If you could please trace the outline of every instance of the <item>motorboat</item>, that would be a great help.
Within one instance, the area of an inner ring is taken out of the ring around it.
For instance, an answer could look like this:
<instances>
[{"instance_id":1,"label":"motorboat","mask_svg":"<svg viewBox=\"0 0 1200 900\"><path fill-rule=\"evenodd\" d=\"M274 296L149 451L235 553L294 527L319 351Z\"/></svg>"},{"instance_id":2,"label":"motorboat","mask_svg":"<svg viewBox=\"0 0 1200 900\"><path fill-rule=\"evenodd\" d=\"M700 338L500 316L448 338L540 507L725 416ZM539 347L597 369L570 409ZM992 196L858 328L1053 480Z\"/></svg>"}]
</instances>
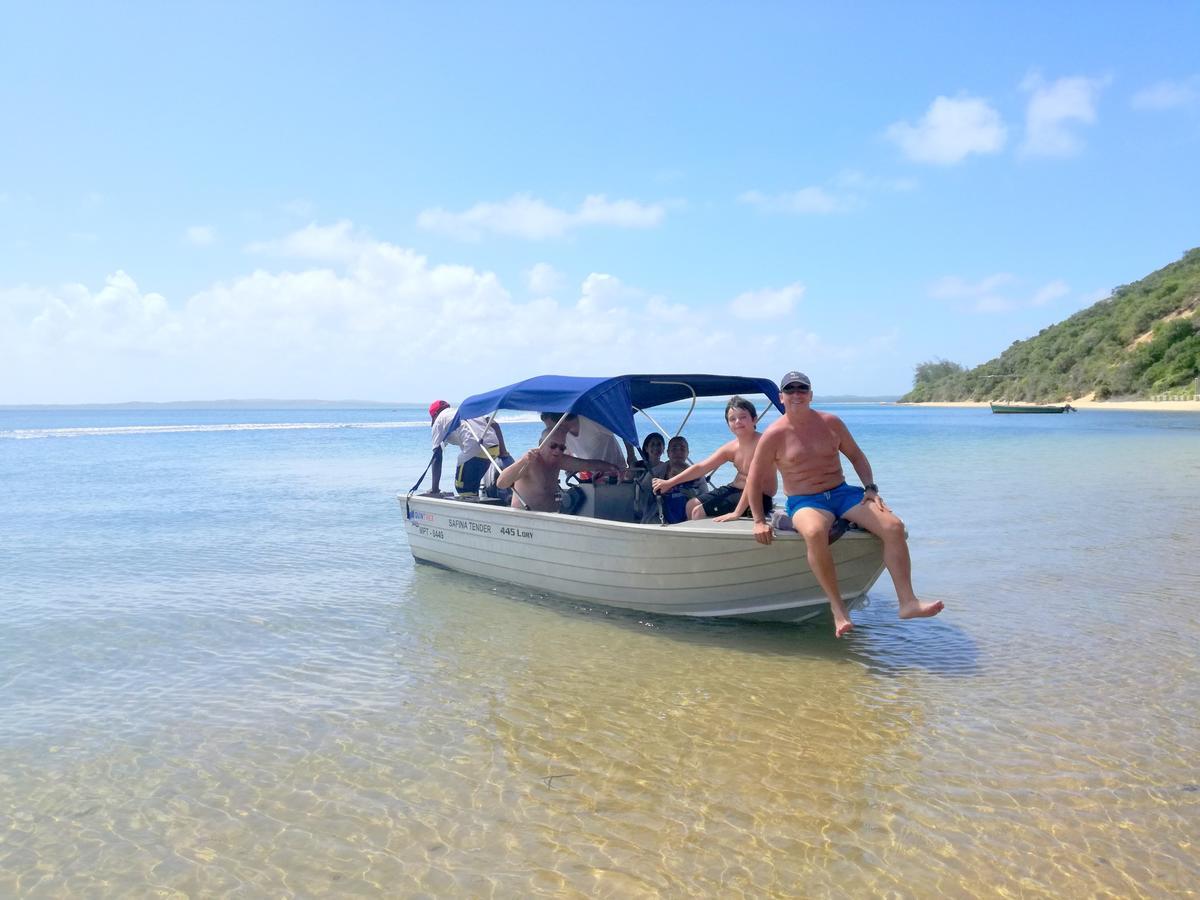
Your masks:
<instances>
[{"instance_id":1,"label":"motorboat","mask_svg":"<svg viewBox=\"0 0 1200 900\"><path fill-rule=\"evenodd\" d=\"M1074 407L1069 404L1030 404L1026 403L1010 404L991 402L990 407L992 413L997 414L1061 414L1075 411Z\"/></svg>"},{"instance_id":2,"label":"motorboat","mask_svg":"<svg viewBox=\"0 0 1200 900\"><path fill-rule=\"evenodd\" d=\"M563 505L561 512L540 512L504 504L494 497L418 494L422 479L399 498L405 511L407 538L414 560L579 601L661 615L800 622L827 612L829 603L808 565L802 539L783 519L770 546L757 543L749 518L720 524L710 519L664 524L658 498L649 489L649 478L600 478L567 488L577 502ZM685 423L700 396L762 395L782 413L777 386L770 379L709 375L625 375L608 378L540 376L468 398L458 407L456 423L493 416L500 411L560 411L586 416L636 447L640 445L634 416L643 415L661 431L650 410L664 404L691 400ZM831 546L843 597L849 607L857 606L884 570L882 543L866 531L849 530Z\"/></svg>"}]
</instances>

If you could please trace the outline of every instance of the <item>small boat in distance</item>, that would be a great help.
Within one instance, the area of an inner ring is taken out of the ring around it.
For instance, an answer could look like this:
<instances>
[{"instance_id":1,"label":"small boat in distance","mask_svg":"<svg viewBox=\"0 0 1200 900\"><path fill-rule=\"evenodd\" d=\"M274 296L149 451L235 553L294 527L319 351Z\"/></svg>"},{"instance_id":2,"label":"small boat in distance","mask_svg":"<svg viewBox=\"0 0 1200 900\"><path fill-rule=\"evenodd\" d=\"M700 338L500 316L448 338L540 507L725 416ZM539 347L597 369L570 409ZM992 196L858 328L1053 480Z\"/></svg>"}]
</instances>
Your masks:
<instances>
[{"instance_id":1,"label":"small boat in distance","mask_svg":"<svg viewBox=\"0 0 1200 900\"><path fill-rule=\"evenodd\" d=\"M1069 403L1058 405L1021 404L1000 404L994 402L990 404L992 414L1015 414L1020 413L1043 414L1059 414L1076 411Z\"/></svg>"},{"instance_id":2,"label":"small boat in distance","mask_svg":"<svg viewBox=\"0 0 1200 900\"><path fill-rule=\"evenodd\" d=\"M415 560L545 593L608 606L665 615L800 623L830 609L828 601L808 563L800 534L783 530L769 547L756 542L749 518L721 524L709 519L666 525L648 476L635 480L596 478L569 488L583 500L578 506L564 503L557 513L507 506L490 497L416 494L423 478L399 499L404 508L408 543ZM610 378L540 376L466 399L459 407L455 423L505 410L568 412L586 416L636 447L640 445L634 414L644 415L657 431L668 434L646 411L661 405L705 396L764 395L770 405L781 411L777 386L768 379L691 374L687 375L627 375ZM883 572L882 541L866 531L849 531L832 548L843 598L854 609Z\"/></svg>"}]
</instances>

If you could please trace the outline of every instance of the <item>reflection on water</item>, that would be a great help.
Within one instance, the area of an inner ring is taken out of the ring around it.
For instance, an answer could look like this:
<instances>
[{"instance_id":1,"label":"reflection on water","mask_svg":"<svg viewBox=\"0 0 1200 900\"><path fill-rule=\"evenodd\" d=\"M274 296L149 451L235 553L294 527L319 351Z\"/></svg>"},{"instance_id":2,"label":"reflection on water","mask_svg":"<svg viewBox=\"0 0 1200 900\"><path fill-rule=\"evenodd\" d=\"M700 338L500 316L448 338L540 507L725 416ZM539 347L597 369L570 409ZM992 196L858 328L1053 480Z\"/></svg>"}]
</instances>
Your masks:
<instances>
[{"instance_id":1,"label":"reflection on water","mask_svg":"<svg viewBox=\"0 0 1200 900\"><path fill-rule=\"evenodd\" d=\"M64 441L13 441L0 449L10 515L0 521L0 569L7 593L0 656L0 895L123 895L658 896L881 895L1180 895L1200 882L1194 827L1200 813L1196 652L1200 631L1195 531L1186 520L1200 498L1200 481L1161 478L1193 463L1187 428L1029 431L1020 442L957 411L914 411L910 430L874 411L861 424L887 497L910 525L918 589L948 601L948 612L929 622L901 623L885 576L845 642L833 639L828 621L796 626L678 620L587 606L411 563L395 504L395 433L371 429L146 435ZM933 445L953 449L932 472L923 455ZM415 448L401 467L420 469Z\"/></svg>"}]
</instances>

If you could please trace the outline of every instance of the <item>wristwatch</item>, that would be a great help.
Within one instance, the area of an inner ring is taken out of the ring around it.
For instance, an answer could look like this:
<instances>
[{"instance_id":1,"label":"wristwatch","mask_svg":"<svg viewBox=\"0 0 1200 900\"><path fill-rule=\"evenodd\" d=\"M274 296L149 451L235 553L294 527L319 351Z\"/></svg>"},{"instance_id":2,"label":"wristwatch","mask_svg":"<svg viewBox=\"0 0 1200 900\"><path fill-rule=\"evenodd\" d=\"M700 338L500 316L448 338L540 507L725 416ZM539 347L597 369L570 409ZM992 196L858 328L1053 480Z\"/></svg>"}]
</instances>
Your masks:
<instances>
[{"instance_id":1,"label":"wristwatch","mask_svg":"<svg viewBox=\"0 0 1200 900\"><path fill-rule=\"evenodd\" d=\"M864 492L869 491L875 491L878 495L878 486L874 482L864 485Z\"/></svg>"}]
</instances>

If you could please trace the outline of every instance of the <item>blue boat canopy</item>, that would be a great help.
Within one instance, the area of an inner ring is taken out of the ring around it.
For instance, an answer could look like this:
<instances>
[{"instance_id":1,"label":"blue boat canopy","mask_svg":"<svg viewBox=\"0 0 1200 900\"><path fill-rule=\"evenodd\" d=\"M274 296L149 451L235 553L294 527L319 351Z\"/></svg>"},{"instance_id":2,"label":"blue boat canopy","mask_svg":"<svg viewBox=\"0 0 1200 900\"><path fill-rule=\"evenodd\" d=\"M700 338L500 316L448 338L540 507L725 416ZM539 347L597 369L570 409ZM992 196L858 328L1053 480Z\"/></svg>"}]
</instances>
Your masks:
<instances>
[{"instance_id":1,"label":"blue boat canopy","mask_svg":"<svg viewBox=\"0 0 1200 900\"><path fill-rule=\"evenodd\" d=\"M659 374L655 375L624 375L607 378L545 375L533 377L499 389L469 397L459 406L452 429L463 419L483 417L502 409L541 412L571 412L593 420L635 446L639 443L634 417L634 411L694 397L762 394L782 413L778 389L772 380L761 378L696 374Z\"/></svg>"}]
</instances>

